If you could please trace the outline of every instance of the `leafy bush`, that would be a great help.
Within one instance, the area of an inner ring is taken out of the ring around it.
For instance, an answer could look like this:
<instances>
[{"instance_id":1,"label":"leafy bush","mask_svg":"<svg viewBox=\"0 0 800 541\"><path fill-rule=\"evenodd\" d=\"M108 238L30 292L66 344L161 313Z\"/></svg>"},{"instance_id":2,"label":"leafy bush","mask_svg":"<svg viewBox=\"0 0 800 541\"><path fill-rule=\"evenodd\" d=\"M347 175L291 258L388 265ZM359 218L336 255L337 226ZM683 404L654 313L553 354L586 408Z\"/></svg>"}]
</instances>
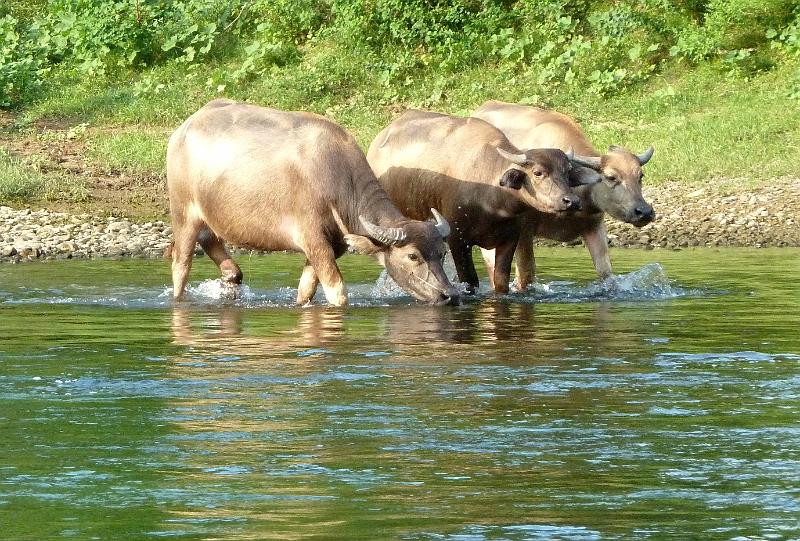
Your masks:
<instances>
[{"instance_id":1,"label":"leafy bush","mask_svg":"<svg viewBox=\"0 0 800 541\"><path fill-rule=\"evenodd\" d=\"M743 50L750 51L765 44L767 32L772 28L782 28L790 22L795 4L793 0L709 0L704 6L701 21L679 28L676 42L670 50L671 55L682 57L694 62L715 56L723 56Z\"/></svg>"},{"instance_id":2,"label":"leafy bush","mask_svg":"<svg viewBox=\"0 0 800 541\"><path fill-rule=\"evenodd\" d=\"M242 9L242 0L232 0L224 3L216 0L188 0L165 3L159 0L143 0L106 2L94 0L52 0L47 18L54 43L51 55L57 60L68 58L81 71L89 73L104 72L115 67L146 66L172 59L178 59L190 63L208 54L214 46L220 44L222 33L236 9Z\"/></svg>"},{"instance_id":3,"label":"leafy bush","mask_svg":"<svg viewBox=\"0 0 800 541\"><path fill-rule=\"evenodd\" d=\"M719 60L731 70L748 71L768 69L774 65L775 43L785 51L797 49L798 13L794 0L536 0L171 0L50 0L40 15L22 0L11 0L0 8L0 106L28 102L52 70L137 81L134 95L141 96L165 88L151 69L158 66L174 66L213 92L229 91L275 75L280 67L303 62L309 86L325 91L338 86L343 64L349 77L374 79L388 102L409 99L408 87L433 85L428 103L433 105L445 90L447 76L485 64L497 64L513 78L522 71L544 89L560 85L605 96L646 80L667 62ZM323 54L307 60L307 52L331 47L348 60L323 62Z\"/></svg>"},{"instance_id":4,"label":"leafy bush","mask_svg":"<svg viewBox=\"0 0 800 541\"><path fill-rule=\"evenodd\" d=\"M41 85L42 80L48 69L45 62L46 58L46 37L39 32L40 28L36 25L25 27L16 19L10 15L0 18L0 106L8 106L29 96Z\"/></svg>"}]
</instances>

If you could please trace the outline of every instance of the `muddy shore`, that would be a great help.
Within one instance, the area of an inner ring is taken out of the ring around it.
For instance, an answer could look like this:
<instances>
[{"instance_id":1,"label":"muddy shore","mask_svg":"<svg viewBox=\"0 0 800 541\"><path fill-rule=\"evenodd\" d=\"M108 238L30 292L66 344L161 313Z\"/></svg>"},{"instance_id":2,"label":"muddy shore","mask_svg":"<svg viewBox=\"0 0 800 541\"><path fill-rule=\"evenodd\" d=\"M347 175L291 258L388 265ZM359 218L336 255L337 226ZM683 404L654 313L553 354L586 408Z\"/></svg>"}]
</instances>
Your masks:
<instances>
[{"instance_id":1,"label":"muddy shore","mask_svg":"<svg viewBox=\"0 0 800 541\"><path fill-rule=\"evenodd\" d=\"M705 246L774 247L800 246L800 179L790 179L772 186L726 194L706 189L687 191L683 184L665 185L646 188L645 195L658 212L656 221L641 229L609 219L607 223L611 247L657 248L672 249ZM117 217L67 213L41 209L0 207L0 261L7 262L59 259L141 257L161 257L170 240L172 231L166 219L144 222ZM571 244L581 244L579 239Z\"/></svg>"}]
</instances>

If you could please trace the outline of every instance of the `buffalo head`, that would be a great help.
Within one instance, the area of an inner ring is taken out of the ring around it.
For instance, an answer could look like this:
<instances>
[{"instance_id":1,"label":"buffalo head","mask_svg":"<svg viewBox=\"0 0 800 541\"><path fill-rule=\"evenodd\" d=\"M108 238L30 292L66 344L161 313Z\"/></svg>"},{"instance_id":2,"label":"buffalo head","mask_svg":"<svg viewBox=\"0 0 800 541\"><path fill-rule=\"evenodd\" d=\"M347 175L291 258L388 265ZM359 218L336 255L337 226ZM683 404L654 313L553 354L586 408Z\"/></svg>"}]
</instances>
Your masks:
<instances>
[{"instance_id":1,"label":"buffalo head","mask_svg":"<svg viewBox=\"0 0 800 541\"><path fill-rule=\"evenodd\" d=\"M641 227L653 221L655 214L653 207L643 199L641 187L643 175L642 168L652 157L654 150L651 146L639 156L624 148L617 146L611 146L608 153L600 157L575 157L580 166L589 167L599 172L602 178L601 182L591 188L591 202L601 210L622 221Z\"/></svg>"},{"instance_id":2,"label":"buffalo head","mask_svg":"<svg viewBox=\"0 0 800 541\"><path fill-rule=\"evenodd\" d=\"M344 238L351 250L375 257L380 264L385 267L390 277L402 288L418 299L433 304L459 304L459 293L447 278L442 265L446 251L444 239L450 232L449 224L437 210L431 208L434 218L434 222L426 221L407 220L394 227L379 226L360 216L361 223L366 235L347 234Z\"/></svg>"},{"instance_id":3,"label":"buffalo head","mask_svg":"<svg viewBox=\"0 0 800 541\"><path fill-rule=\"evenodd\" d=\"M535 149L514 153L498 147L497 152L506 160L512 164L502 175L499 182L500 186L518 191L519 197L525 204L543 212L553 213L580 210L580 198L570 192L570 186L581 184L590 184L598 180L596 174L578 175L571 174L573 157L572 151L566 153L558 149Z\"/></svg>"}]
</instances>

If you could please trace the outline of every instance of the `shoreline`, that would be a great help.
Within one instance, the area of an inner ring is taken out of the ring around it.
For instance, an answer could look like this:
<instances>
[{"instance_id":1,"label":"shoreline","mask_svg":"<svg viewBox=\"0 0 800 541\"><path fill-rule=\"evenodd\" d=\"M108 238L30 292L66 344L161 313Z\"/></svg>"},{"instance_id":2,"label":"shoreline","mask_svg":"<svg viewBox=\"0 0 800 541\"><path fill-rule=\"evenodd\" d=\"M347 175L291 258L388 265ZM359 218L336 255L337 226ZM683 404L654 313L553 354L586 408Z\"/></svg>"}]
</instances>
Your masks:
<instances>
[{"instance_id":1,"label":"shoreline","mask_svg":"<svg viewBox=\"0 0 800 541\"><path fill-rule=\"evenodd\" d=\"M644 195L656 209L657 220L641 229L606 218L610 246L614 248L675 249L694 247L800 247L800 179L790 179L783 183L725 195L703 188L687 192L685 186L674 184L644 188ZM171 241L172 229L167 221L136 222L125 218L98 216L86 213L76 214L46 210L18 209L0 205L0 262L16 262L40 260L110 258L160 258ZM544 245L581 245L582 239L567 243L537 241Z\"/></svg>"}]
</instances>

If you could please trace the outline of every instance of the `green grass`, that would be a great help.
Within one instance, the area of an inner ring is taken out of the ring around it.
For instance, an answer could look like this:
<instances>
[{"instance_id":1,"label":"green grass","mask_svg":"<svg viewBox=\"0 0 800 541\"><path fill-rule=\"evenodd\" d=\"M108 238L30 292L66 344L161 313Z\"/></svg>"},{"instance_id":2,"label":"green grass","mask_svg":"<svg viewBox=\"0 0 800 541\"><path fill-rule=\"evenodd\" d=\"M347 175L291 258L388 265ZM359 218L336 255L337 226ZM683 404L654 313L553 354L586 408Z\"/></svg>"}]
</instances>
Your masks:
<instances>
[{"instance_id":1,"label":"green grass","mask_svg":"<svg viewBox=\"0 0 800 541\"><path fill-rule=\"evenodd\" d=\"M610 100L604 104L601 117L595 117L585 106L576 108L585 128L601 150L609 144L622 144L639 151L652 143L658 151L647 169L648 180L685 182L691 184L714 183L722 179L734 179L749 185L763 183L785 176L797 176L800 166L800 103L787 97L786 89L793 70L784 68L747 79L724 76L711 65L675 76L662 76L630 95Z\"/></svg>"},{"instance_id":2,"label":"green grass","mask_svg":"<svg viewBox=\"0 0 800 541\"><path fill-rule=\"evenodd\" d=\"M142 131L131 131L104 133L97 133L89 137L87 144L87 157L90 162L110 172L122 171L143 174L150 176L158 176L163 175L165 168L165 156L168 136L164 130L142 129Z\"/></svg>"},{"instance_id":3,"label":"green grass","mask_svg":"<svg viewBox=\"0 0 800 541\"><path fill-rule=\"evenodd\" d=\"M87 200L88 192L84 182L76 177L61 173L41 173L12 156L4 149L0 147L0 203L15 203L25 201L57 201L80 202Z\"/></svg>"},{"instance_id":4,"label":"green grass","mask_svg":"<svg viewBox=\"0 0 800 541\"><path fill-rule=\"evenodd\" d=\"M25 121L55 117L90 123L93 131L88 136L88 159L102 168L150 175L162 173L167 134L198 107L219 95L284 109L307 110L327 115L351 131L364 149L395 114L407 107L418 107L465 115L489 98L542 105L566 112L578 120L600 151L615 143L639 152L652 143L657 152L647 168L647 182L680 182L690 186L724 182L749 186L768 183L785 176L797 176L800 166L800 101L790 98L788 90L796 82L800 59L787 59L770 71L746 74L733 72L723 63L706 63L692 69L683 64L672 64L645 84L633 87L611 97L602 97L567 86L538 84L536 70L483 64L453 74L440 74L433 66L423 67L400 87L382 85L370 66L337 44L318 44L305 50L301 62L269 69L259 77L226 87L220 95L212 81L216 71L230 70L237 58L187 73L173 67L161 67L120 80L91 81L65 73L44 97L24 112ZM151 81L166 81L156 91Z\"/></svg>"}]
</instances>

